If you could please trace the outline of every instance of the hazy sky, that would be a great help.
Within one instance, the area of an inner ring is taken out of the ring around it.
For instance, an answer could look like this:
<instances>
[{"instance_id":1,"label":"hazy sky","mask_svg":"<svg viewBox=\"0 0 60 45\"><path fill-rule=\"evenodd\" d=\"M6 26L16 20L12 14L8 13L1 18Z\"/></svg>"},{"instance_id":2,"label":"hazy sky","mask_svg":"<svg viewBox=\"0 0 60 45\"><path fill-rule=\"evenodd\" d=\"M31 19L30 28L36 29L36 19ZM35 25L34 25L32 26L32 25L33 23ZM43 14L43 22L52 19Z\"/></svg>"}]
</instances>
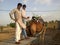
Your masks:
<instances>
[{"instance_id":1,"label":"hazy sky","mask_svg":"<svg viewBox=\"0 0 60 45\"><path fill-rule=\"evenodd\" d=\"M11 11L14 7L15 9L18 2L19 4L19 2L23 4L26 4L27 6L26 10L28 11L27 14L27 16L30 16L31 18L32 14L36 14L37 16L37 14L41 16L42 16L42 17L44 20L45 21L58 20L60 20L60 0L0 0L0 25L5 25L11 23L9 22L13 22L12 21L9 16L10 9ZM33 12L28 12L31 11Z\"/></svg>"}]
</instances>

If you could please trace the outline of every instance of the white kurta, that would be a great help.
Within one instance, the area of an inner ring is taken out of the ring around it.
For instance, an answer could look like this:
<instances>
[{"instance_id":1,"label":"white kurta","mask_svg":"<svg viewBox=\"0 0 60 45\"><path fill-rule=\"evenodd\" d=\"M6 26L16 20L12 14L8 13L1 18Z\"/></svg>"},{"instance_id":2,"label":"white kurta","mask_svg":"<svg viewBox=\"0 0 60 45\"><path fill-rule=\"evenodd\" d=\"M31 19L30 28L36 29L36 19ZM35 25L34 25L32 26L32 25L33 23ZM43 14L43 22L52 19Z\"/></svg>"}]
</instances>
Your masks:
<instances>
[{"instance_id":1,"label":"white kurta","mask_svg":"<svg viewBox=\"0 0 60 45\"><path fill-rule=\"evenodd\" d=\"M11 17L14 13L15 20L17 20L17 21L23 29L26 29L26 25L23 23L22 18L22 17L27 18L26 16L21 14L21 11L17 9L13 9L10 13Z\"/></svg>"}]
</instances>

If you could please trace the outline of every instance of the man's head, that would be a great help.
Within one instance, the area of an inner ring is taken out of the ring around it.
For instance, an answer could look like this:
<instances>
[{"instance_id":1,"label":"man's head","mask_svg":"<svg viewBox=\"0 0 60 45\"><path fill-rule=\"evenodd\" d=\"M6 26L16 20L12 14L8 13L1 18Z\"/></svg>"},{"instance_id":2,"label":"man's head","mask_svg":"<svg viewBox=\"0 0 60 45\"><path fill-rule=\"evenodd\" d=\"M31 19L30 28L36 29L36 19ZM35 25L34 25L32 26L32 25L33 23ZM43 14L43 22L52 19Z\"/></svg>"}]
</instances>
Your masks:
<instances>
[{"instance_id":1,"label":"man's head","mask_svg":"<svg viewBox=\"0 0 60 45\"><path fill-rule=\"evenodd\" d=\"M26 9L26 5L25 4L21 7L24 9Z\"/></svg>"},{"instance_id":2,"label":"man's head","mask_svg":"<svg viewBox=\"0 0 60 45\"><path fill-rule=\"evenodd\" d=\"M18 2L17 7L19 10L22 6L22 4L20 3L19 4Z\"/></svg>"}]
</instances>

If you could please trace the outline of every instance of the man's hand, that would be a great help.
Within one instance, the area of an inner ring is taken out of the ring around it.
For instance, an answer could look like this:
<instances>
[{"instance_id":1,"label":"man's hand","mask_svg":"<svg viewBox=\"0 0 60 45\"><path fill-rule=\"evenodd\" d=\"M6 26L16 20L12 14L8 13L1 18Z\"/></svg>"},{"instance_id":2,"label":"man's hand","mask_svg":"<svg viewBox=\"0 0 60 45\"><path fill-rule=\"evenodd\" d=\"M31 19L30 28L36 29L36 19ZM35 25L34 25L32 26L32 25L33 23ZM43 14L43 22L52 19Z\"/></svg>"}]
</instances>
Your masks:
<instances>
[{"instance_id":1,"label":"man's hand","mask_svg":"<svg viewBox=\"0 0 60 45\"><path fill-rule=\"evenodd\" d=\"M19 20L17 19L11 19L16 22Z\"/></svg>"},{"instance_id":2,"label":"man's hand","mask_svg":"<svg viewBox=\"0 0 60 45\"><path fill-rule=\"evenodd\" d=\"M30 19L30 17L27 17L27 21L31 20Z\"/></svg>"},{"instance_id":3,"label":"man's hand","mask_svg":"<svg viewBox=\"0 0 60 45\"><path fill-rule=\"evenodd\" d=\"M17 20L13 19L11 20L15 21Z\"/></svg>"},{"instance_id":4,"label":"man's hand","mask_svg":"<svg viewBox=\"0 0 60 45\"><path fill-rule=\"evenodd\" d=\"M30 17L27 17L28 20Z\"/></svg>"}]
</instances>

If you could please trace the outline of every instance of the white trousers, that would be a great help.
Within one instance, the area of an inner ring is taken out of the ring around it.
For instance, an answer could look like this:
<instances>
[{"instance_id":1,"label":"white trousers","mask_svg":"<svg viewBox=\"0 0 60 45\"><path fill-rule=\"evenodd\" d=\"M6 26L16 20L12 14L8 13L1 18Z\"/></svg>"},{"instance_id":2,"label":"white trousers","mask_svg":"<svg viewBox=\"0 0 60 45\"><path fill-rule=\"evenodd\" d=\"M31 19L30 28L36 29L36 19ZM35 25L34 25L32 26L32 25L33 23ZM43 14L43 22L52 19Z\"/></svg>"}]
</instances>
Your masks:
<instances>
[{"instance_id":1,"label":"white trousers","mask_svg":"<svg viewBox=\"0 0 60 45\"><path fill-rule=\"evenodd\" d=\"M18 23L16 21L16 33L15 37L16 35L15 39L16 37L15 41L18 42L21 38L21 34L22 30Z\"/></svg>"}]
</instances>

